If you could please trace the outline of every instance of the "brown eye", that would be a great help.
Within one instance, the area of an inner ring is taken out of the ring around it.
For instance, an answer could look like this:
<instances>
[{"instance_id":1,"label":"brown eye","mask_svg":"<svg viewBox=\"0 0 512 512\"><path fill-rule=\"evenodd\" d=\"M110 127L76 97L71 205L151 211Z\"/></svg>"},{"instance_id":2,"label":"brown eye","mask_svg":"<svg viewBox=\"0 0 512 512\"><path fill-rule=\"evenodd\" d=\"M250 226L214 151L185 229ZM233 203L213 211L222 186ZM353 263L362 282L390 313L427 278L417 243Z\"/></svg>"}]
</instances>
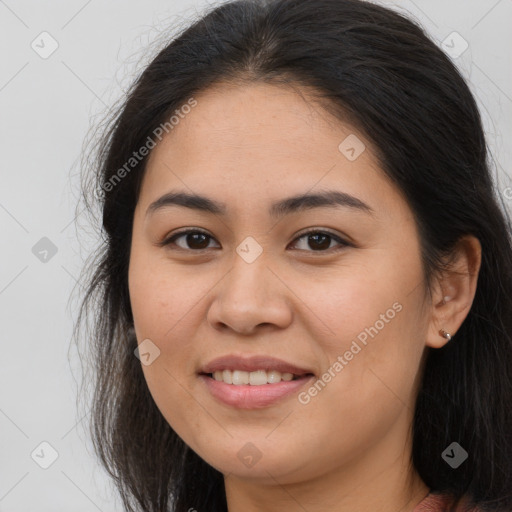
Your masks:
<instances>
[{"instance_id":1,"label":"brown eye","mask_svg":"<svg viewBox=\"0 0 512 512\"><path fill-rule=\"evenodd\" d=\"M189 230L174 234L169 238L163 241L160 245L164 246L171 245L177 245L180 249L201 251L208 248L209 242L214 238L206 233L198 230ZM176 243L176 240L184 239L184 242Z\"/></svg>"},{"instance_id":2,"label":"brown eye","mask_svg":"<svg viewBox=\"0 0 512 512\"><path fill-rule=\"evenodd\" d=\"M337 250L351 245L336 235L329 232L316 230L312 230L303 234L296 238L293 245L297 247L300 241L304 239L303 247L299 247L299 250L310 252L327 252L332 249ZM176 233L158 244L161 246L170 246L179 250L192 251L200 251L212 248L209 244L212 240L216 240L212 236L205 232L196 229L194 230L187 230ZM336 243L338 247L332 246L332 242ZM179 244L176 242L182 240Z\"/></svg>"},{"instance_id":3,"label":"brown eye","mask_svg":"<svg viewBox=\"0 0 512 512\"><path fill-rule=\"evenodd\" d=\"M328 232L321 231L315 230L317 231L311 231L304 233L295 240L307 239L303 245L306 246L298 249L301 250L305 250L311 252L325 252L330 249L332 249L331 244L334 240L338 244L338 248L348 246L350 245L339 237ZM297 245L296 241L295 245Z\"/></svg>"}]
</instances>

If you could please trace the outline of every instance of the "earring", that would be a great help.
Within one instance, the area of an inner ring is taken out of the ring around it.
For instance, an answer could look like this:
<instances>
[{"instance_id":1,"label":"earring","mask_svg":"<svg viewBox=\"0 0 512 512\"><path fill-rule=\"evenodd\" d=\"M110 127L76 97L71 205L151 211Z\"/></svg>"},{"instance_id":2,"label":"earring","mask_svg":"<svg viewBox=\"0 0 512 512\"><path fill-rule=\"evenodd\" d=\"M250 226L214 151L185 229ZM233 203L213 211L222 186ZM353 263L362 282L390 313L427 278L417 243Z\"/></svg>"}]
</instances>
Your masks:
<instances>
[{"instance_id":1,"label":"earring","mask_svg":"<svg viewBox=\"0 0 512 512\"><path fill-rule=\"evenodd\" d=\"M442 329L439 332L440 335L449 341L450 341L452 337L451 336L450 334Z\"/></svg>"}]
</instances>

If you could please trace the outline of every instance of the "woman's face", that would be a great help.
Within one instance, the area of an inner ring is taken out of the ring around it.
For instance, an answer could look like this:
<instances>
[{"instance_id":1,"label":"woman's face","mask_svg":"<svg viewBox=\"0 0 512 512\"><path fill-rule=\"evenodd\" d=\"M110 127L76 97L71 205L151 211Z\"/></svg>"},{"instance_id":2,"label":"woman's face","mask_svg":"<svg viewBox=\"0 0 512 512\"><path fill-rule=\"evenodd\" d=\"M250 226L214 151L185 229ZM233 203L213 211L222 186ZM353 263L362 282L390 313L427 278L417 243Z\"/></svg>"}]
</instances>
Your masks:
<instances>
[{"instance_id":1,"label":"woman's face","mask_svg":"<svg viewBox=\"0 0 512 512\"><path fill-rule=\"evenodd\" d=\"M267 481L296 482L338 471L362 472L369 466L382 468L403 455L410 425L421 358L430 324L429 309L425 307L419 241L413 214L403 198L379 168L368 141L289 88L261 84L238 87L221 85L196 96L197 105L187 111L151 153L135 213L129 271L129 287L137 339L141 346L142 369L153 398L171 427L199 456L226 475ZM203 196L223 209L212 213L203 201L190 202L188 206L167 200L150 209L150 205L169 192ZM236 359L220 362L221 377L235 379L235 384L222 382L203 374L212 360L228 355ZM295 367L300 379L287 380L274 358ZM293 197L331 193L323 199L288 200ZM175 237L167 246L160 243L187 229L194 233ZM265 359L245 366L251 356L261 356ZM239 370L257 370L252 375Z\"/></svg>"}]
</instances>

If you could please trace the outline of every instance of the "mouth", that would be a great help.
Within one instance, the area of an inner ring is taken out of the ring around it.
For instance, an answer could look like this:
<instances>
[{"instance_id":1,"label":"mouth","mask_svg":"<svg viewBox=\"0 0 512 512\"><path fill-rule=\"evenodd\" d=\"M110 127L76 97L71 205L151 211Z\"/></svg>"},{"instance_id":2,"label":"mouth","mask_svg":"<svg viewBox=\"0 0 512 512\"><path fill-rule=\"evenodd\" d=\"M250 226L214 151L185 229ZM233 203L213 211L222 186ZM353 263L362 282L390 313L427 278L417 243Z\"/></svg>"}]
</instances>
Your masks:
<instances>
[{"instance_id":1,"label":"mouth","mask_svg":"<svg viewBox=\"0 0 512 512\"><path fill-rule=\"evenodd\" d=\"M210 378L216 381L235 386L247 385L254 386L265 386L279 383L299 380L308 378L315 375L309 372L298 374L287 372L282 372L275 370L268 370L262 369L254 371L235 370L225 369L209 373L203 372L199 374Z\"/></svg>"},{"instance_id":2,"label":"mouth","mask_svg":"<svg viewBox=\"0 0 512 512\"><path fill-rule=\"evenodd\" d=\"M301 374L283 373L276 371L255 370L251 372L226 369L222 371L218 370L212 373L202 373L198 374L199 379L205 387L205 391L218 403L239 409L252 410L261 409L277 405L283 401L291 398L313 382L315 378L314 374L308 372Z\"/></svg>"},{"instance_id":3,"label":"mouth","mask_svg":"<svg viewBox=\"0 0 512 512\"><path fill-rule=\"evenodd\" d=\"M259 409L272 406L292 396L313 381L315 377L312 370L269 355L253 355L249 357L241 354L229 354L214 359L199 369L198 374L199 379L208 394L219 403L240 409Z\"/></svg>"}]
</instances>

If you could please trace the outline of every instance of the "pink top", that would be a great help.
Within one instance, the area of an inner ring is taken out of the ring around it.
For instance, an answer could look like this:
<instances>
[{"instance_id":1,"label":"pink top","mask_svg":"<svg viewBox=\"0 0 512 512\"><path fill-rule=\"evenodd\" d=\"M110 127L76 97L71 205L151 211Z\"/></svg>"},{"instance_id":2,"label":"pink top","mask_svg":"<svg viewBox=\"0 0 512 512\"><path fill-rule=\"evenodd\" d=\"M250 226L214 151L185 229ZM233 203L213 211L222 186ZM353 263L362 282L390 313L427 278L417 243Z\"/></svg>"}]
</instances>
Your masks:
<instances>
[{"instance_id":1,"label":"pink top","mask_svg":"<svg viewBox=\"0 0 512 512\"><path fill-rule=\"evenodd\" d=\"M444 512L448 510L447 506L451 504L454 498L446 494L435 494L431 492L414 508L413 512ZM468 500L462 499L456 512L479 512L479 508L471 507L468 504Z\"/></svg>"}]
</instances>

